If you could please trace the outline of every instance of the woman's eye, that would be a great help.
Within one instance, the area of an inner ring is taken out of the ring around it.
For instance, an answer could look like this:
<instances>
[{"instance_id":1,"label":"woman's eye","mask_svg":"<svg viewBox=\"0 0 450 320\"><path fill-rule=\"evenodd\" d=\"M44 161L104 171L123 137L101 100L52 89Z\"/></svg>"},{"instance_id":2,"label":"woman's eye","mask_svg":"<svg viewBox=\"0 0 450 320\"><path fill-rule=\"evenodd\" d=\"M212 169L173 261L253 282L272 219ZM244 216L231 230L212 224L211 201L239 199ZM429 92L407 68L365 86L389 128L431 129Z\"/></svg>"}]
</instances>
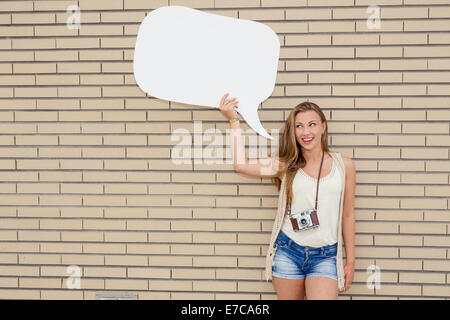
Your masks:
<instances>
[{"instance_id":1,"label":"woman's eye","mask_svg":"<svg viewBox=\"0 0 450 320\"><path fill-rule=\"evenodd\" d=\"M310 123L309 126L313 126L314 125L315 127L316 123ZM296 128L298 128L302 127L302 125L296 125Z\"/></svg>"}]
</instances>

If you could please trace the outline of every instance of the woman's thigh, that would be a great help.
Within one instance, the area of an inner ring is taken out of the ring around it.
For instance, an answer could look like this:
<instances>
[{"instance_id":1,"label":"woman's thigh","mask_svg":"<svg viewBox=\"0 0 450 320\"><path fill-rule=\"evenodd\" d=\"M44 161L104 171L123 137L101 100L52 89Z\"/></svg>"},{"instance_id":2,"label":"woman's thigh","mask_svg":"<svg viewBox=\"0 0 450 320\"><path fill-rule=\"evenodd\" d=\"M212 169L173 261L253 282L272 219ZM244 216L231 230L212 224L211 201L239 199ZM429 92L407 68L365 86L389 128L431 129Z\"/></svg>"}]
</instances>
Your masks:
<instances>
[{"instance_id":1,"label":"woman's thigh","mask_svg":"<svg viewBox=\"0 0 450 320\"><path fill-rule=\"evenodd\" d=\"M336 256L337 246L333 245L334 246L329 246L321 253L312 257L310 265L306 273L305 288L306 297L308 300L327 299L325 300L337 299L338 295Z\"/></svg>"},{"instance_id":2,"label":"woman's thigh","mask_svg":"<svg viewBox=\"0 0 450 320\"><path fill-rule=\"evenodd\" d=\"M273 276L272 278L272 282L276 291L279 300L303 300L305 293L305 279L288 279L280 278Z\"/></svg>"},{"instance_id":3,"label":"woman's thigh","mask_svg":"<svg viewBox=\"0 0 450 320\"><path fill-rule=\"evenodd\" d=\"M328 277L307 277L305 282L306 298L309 300L336 300L338 296L338 288L337 281Z\"/></svg>"},{"instance_id":4,"label":"woman's thigh","mask_svg":"<svg viewBox=\"0 0 450 320\"><path fill-rule=\"evenodd\" d=\"M278 299L283 300L303 300L305 291L305 277L301 266L303 260L298 257L289 246L281 241L278 241L278 247L275 253L272 268L272 282L277 293Z\"/></svg>"}]
</instances>

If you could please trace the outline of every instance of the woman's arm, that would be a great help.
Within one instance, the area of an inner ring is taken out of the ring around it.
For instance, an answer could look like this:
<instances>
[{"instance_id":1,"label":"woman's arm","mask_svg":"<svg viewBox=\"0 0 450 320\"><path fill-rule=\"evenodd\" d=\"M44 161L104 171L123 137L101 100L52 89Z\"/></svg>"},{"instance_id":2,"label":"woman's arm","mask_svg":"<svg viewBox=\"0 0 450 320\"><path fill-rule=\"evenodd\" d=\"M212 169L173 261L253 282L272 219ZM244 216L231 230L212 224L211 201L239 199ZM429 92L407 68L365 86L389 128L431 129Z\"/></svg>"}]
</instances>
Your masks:
<instances>
[{"instance_id":1,"label":"woman's arm","mask_svg":"<svg viewBox=\"0 0 450 320\"><path fill-rule=\"evenodd\" d=\"M346 255L346 264L344 269L345 275L345 287L344 291L348 289L353 280L355 261L355 249L354 245L355 231L354 206L354 201L356 182L356 172L354 164L351 158L344 157L344 161L346 169L346 178L344 198L343 211L342 231Z\"/></svg>"},{"instance_id":2,"label":"woman's arm","mask_svg":"<svg viewBox=\"0 0 450 320\"><path fill-rule=\"evenodd\" d=\"M280 172L279 169L280 163L277 158L263 158L255 160L248 160L245 154L245 147L243 141L239 120L230 123L230 144L234 167L235 171L249 176L258 177L278 177ZM228 120L238 117L235 108L238 104L237 98L227 99L228 94L226 94L221 98L220 110Z\"/></svg>"}]
</instances>

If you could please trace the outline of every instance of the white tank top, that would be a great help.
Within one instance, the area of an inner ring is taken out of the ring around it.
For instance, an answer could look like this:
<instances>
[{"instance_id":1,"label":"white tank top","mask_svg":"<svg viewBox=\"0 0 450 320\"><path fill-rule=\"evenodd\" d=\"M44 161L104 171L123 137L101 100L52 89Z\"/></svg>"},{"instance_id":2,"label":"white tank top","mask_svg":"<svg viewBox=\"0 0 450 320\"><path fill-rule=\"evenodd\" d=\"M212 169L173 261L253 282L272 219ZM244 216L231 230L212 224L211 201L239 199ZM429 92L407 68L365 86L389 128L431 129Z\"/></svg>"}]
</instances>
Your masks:
<instances>
[{"instance_id":1,"label":"white tank top","mask_svg":"<svg viewBox=\"0 0 450 320\"><path fill-rule=\"evenodd\" d=\"M342 177L333 159L331 172L326 177L320 177L317 215L318 213L319 227L314 229L295 231L293 229L288 215L285 216L282 228L282 231L295 242L303 246L319 247L331 245L337 242L338 236L338 225L339 211ZM315 200L317 184L317 179L310 176L300 168L297 173L293 181L292 188L293 197L291 208L292 213L299 212L309 209L315 208Z\"/></svg>"}]
</instances>

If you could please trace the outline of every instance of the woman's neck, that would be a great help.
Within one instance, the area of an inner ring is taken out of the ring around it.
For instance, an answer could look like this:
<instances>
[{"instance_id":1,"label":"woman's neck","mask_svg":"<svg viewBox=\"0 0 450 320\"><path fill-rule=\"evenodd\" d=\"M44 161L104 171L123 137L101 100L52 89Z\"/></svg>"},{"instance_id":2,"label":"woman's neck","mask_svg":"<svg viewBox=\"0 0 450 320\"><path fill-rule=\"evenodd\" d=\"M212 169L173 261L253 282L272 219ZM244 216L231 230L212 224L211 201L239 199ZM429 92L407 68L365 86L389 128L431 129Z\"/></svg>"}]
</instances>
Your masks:
<instances>
[{"instance_id":1,"label":"woman's neck","mask_svg":"<svg viewBox=\"0 0 450 320\"><path fill-rule=\"evenodd\" d=\"M318 149L308 150L302 150L303 157L305 158L307 164L308 163L313 163L320 162L322 157L322 154L323 152L321 148L316 148Z\"/></svg>"}]
</instances>

